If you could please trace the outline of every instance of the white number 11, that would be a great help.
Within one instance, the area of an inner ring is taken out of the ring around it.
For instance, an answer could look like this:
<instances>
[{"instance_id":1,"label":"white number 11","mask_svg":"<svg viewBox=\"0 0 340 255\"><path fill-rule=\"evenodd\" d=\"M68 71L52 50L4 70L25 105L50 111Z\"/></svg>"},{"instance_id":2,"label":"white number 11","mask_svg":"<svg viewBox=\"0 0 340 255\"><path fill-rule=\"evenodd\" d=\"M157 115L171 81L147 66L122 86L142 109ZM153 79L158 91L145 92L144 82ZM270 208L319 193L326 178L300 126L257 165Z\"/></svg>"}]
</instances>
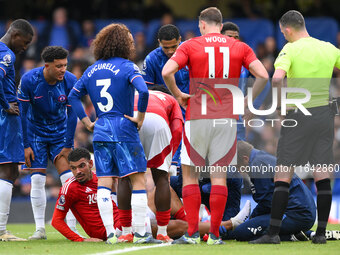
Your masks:
<instances>
[{"instance_id":1,"label":"white number 11","mask_svg":"<svg viewBox=\"0 0 340 255\"><path fill-rule=\"evenodd\" d=\"M205 52L208 53L209 74L209 78L211 79L215 78L215 52L214 47L205 47ZM221 52L223 56L223 74L222 78L227 79L229 75L229 66L230 62L229 53L229 47L219 47L220 54Z\"/></svg>"}]
</instances>

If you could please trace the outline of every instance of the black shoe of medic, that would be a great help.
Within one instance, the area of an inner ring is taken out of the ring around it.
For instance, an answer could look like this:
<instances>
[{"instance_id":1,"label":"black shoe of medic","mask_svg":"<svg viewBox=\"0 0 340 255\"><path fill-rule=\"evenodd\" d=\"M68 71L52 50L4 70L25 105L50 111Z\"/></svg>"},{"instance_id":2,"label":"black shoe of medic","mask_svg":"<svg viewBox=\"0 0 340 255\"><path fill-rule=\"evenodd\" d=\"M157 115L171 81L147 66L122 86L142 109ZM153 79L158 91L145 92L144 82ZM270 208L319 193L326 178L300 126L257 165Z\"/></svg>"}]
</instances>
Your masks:
<instances>
[{"instance_id":1,"label":"black shoe of medic","mask_svg":"<svg viewBox=\"0 0 340 255\"><path fill-rule=\"evenodd\" d=\"M280 244L280 239L279 235L276 235L272 236L265 234L267 235L264 235L257 239L249 242L249 244Z\"/></svg>"},{"instance_id":2,"label":"black shoe of medic","mask_svg":"<svg viewBox=\"0 0 340 255\"><path fill-rule=\"evenodd\" d=\"M298 241L306 241L310 240L306 234L302 231L299 232L293 235L297 240Z\"/></svg>"}]
</instances>

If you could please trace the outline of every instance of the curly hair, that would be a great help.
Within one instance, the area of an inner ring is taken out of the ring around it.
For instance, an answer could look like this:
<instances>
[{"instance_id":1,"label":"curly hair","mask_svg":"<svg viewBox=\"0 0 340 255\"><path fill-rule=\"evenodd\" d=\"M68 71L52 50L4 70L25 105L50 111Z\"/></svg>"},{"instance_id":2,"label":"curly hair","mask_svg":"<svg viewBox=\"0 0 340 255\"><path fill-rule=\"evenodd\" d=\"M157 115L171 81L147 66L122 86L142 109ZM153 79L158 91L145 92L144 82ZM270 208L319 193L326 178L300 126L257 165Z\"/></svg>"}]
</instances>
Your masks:
<instances>
[{"instance_id":1,"label":"curly hair","mask_svg":"<svg viewBox=\"0 0 340 255\"><path fill-rule=\"evenodd\" d=\"M63 59L67 58L69 53L67 50L60 46L48 46L44 48L41 54L41 58L47 63L48 62L52 62L56 59Z\"/></svg>"},{"instance_id":2,"label":"curly hair","mask_svg":"<svg viewBox=\"0 0 340 255\"><path fill-rule=\"evenodd\" d=\"M96 60L103 59L108 59L112 57L119 57L123 58L128 59L133 55L134 49L134 42L131 34L129 29L125 25L121 24L110 24L102 29L96 36L91 45L92 51L93 49L94 56Z\"/></svg>"}]
</instances>

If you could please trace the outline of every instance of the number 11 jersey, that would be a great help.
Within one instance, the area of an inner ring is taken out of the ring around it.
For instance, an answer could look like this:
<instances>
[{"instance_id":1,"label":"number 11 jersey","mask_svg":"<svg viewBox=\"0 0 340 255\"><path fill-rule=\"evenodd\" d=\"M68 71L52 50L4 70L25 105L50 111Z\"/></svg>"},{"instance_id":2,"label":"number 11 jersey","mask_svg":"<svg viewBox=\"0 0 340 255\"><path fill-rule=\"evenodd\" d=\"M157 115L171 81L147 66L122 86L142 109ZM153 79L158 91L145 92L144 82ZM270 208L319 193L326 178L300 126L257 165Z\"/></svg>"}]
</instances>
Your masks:
<instances>
[{"instance_id":1,"label":"number 11 jersey","mask_svg":"<svg viewBox=\"0 0 340 255\"><path fill-rule=\"evenodd\" d=\"M240 76L242 65L249 70L249 64L258 59L257 58L254 52L248 45L233 38L217 33L209 33L203 36L193 38L181 44L171 58L173 60L179 65L179 70L187 65L189 69L190 84L189 87L190 94L197 94L197 91L193 84L199 79L204 83L212 83L214 79L219 82L223 79L230 79L224 82L238 86L238 80ZM234 118L231 109L233 107L227 107L224 117L227 118ZM190 120L190 101L186 113L186 120ZM232 98L224 100L229 103L232 102ZM207 118L212 118L208 116Z\"/></svg>"}]
</instances>

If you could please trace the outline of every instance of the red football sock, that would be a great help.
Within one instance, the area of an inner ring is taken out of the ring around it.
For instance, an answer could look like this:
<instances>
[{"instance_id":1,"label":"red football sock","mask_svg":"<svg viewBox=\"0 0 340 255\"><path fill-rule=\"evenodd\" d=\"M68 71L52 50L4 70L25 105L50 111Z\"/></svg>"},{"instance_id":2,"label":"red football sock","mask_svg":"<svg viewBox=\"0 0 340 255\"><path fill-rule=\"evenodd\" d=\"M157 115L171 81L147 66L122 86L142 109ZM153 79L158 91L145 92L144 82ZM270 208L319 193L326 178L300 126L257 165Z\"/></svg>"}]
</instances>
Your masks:
<instances>
[{"instance_id":1,"label":"red football sock","mask_svg":"<svg viewBox=\"0 0 340 255\"><path fill-rule=\"evenodd\" d=\"M156 211L156 215L157 225L160 226L167 226L169 224L170 218L170 213L171 209L170 209L166 211Z\"/></svg>"},{"instance_id":2,"label":"red football sock","mask_svg":"<svg viewBox=\"0 0 340 255\"><path fill-rule=\"evenodd\" d=\"M119 228L117 229L122 230L120 220L118 207L116 205L114 201L113 203L113 211L114 223L114 227L115 229Z\"/></svg>"},{"instance_id":3,"label":"red football sock","mask_svg":"<svg viewBox=\"0 0 340 255\"><path fill-rule=\"evenodd\" d=\"M183 206L174 214L174 218L177 219L179 219L184 221L188 221L186 219L185 209L184 211L184 206Z\"/></svg>"},{"instance_id":4,"label":"red football sock","mask_svg":"<svg viewBox=\"0 0 340 255\"><path fill-rule=\"evenodd\" d=\"M131 209L127 210L117 209L119 210L119 214L120 222L122 227L131 227L132 223L132 211Z\"/></svg>"},{"instance_id":5,"label":"red football sock","mask_svg":"<svg viewBox=\"0 0 340 255\"><path fill-rule=\"evenodd\" d=\"M213 234L217 237L219 237L219 229L224 212L226 203L227 202L228 190L226 186L216 185L212 185L211 189L210 198L211 223L209 232Z\"/></svg>"},{"instance_id":6,"label":"red football sock","mask_svg":"<svg viewBox=\"0 0 340 255\"><path fill-rule=\"evenodd\" d=\"M183 187L182 194L183 199L184 209L186 213L186 217L188 224L188 232L189 236L191 236L196 232L198 231L199 217L199 211L201 203L201 197L200 190L198 184L190 184L192 185L187 185Z\"/></svg>"}]
</instances>

